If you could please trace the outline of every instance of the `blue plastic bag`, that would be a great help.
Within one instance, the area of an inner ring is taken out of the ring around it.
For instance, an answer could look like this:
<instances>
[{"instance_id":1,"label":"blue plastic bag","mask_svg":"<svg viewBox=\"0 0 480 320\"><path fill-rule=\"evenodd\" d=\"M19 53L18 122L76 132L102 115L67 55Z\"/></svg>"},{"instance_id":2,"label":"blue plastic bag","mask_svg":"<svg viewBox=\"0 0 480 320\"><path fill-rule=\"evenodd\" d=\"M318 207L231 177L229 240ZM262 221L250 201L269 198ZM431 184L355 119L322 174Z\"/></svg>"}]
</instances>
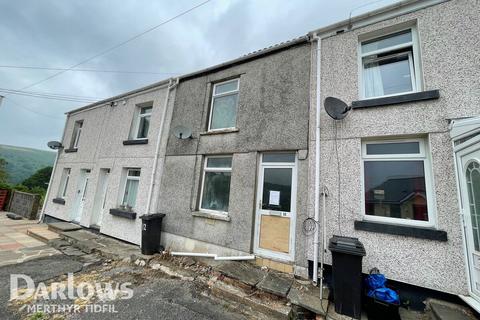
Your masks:
<instances>
[{"instance_id":1,"label":"blue plastic bag","mask_svg":"<svg viewBox=\"0 0 480 320\"><path fill-rule=\"evenodd\" d=\"M400 300L398 294L393 290L389 288L383 287L384 288L379 288L372 290L369 291L368 294L371 297L381 301L393 304L399 304Z\"/></svg>"},{"instance_id":2,"label":"blue plastic bag","mask_svg":"<svg viewBox=\"0 0 480 320\"><path fill-rule=\"evenodd\" d=\"M365 282L367 289L367 294L368 296L381 301L393 304L399 304L400 300L399 295L393 290L385 286L386 282L386 279L384 275L379 273L372 273L366 277Z\"/></svg>"},{"instance_id":3,"label":"blue plastic bag","mask_svg":"<svg viewBox=\"0 0 480 320\"><path fill-rule=\"evenodd\" d=\"M370 274L366 279L366 284L369 291L373 289L381 288L385 287L386 279L384 275L382 274Z\"/></svg>"}]
</instances>

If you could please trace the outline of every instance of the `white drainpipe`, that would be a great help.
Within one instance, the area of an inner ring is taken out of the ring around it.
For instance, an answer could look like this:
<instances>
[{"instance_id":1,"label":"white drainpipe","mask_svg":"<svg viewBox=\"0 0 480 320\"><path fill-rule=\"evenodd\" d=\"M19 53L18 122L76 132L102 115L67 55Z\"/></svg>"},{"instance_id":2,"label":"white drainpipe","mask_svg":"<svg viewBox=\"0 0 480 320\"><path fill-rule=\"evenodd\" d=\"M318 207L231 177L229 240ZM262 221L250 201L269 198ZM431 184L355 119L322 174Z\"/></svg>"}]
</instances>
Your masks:
<instances>
[{"instance_id":1,"label":"white drainpipe","mask_svg":"<svg viewBox=\"0 0 480 320\"><path fill-rule=\"evenodd\" d=\"M152 170L151 179L149 187L148 197L147 201L147 205L145 213L147 216L150 212L151 202L156 180L155 178L157 171L157 167L159 155L159 152L162 140L162 134L168 107L170 91L178 85L179 80L178 78L174 80L170 79L165 98L164 107L162 111L162 115L159 129L157 139L155 152Z\"/></svg>"},{"instance_id":2,"label":"white drainpipe","mask_svg":"<svg viewBox=\"0 0 480 320\"><path fill-rule=\"evenodd\" d=\"M321 69L320 67L321 59L320 55L321 47L321 38L315 34L313 38L317 42L316 57L316 118L315 149L315 167L314 210L314 219L317 224L314 235L314 250L313 273L313 284L317 286L318 272L318 264L319 242L319 230L318 226L319 216L319 207L320 185L320 113L321 109L320 92L320 73ZM323 268L323 258L321 262ZM323 282L321 278L321 286ZM320 288L322 293L322 288Z\"/></svg>"},{"instance_id":3,"label":"white drainpipe","mask_svg":"<svg viewBox=\"0 0 480 320\"><path fill-rule=\"evenodd\" d=\"M44 217L45 213L46 206L51 189L52 184L53 180L56 170L58 160L61 149L58 149L56 155L50 179L48 184L47 189L42 207L42 208L38 222L39 223L41 223ZM62 134L62 137L60 141L63 144L66 128L70 115L68 114L66 118L66 119ZM63 146L62 144L62 148L63 150Z\"/></svg>"}]
</instances>

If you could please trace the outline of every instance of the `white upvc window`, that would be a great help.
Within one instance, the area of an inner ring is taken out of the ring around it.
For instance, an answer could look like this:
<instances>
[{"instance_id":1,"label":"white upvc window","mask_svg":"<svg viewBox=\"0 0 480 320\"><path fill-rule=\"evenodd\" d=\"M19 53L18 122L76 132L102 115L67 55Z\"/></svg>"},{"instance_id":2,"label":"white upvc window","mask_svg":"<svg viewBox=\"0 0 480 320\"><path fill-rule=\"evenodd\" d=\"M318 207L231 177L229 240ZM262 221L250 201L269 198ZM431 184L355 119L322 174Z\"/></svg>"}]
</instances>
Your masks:
<instances>
[{"instance_id":1,"label":"white upvc window","mask_svg":"<svg viewBox=\"0 0 480 320\"><path fill-rule=\"evenodd\" d=\"M147 105L137 106L137 108L134 119L130 136L130 139L136 140L145 139L148 137L148 133L150 125L150 121L153 107L151 103Z\"/></svg>"},{"instance_id":2,"label":"white upvc window","mask_svg":"<svg viewBox=\"0 0 480 320\"><path fill-rule=\"evenodd\" d=\"M409 28L376 38L361 41L359 46L360 72L360 94L361 98L367 99L411 93L421 91L422 87L419 48L416 27L409 27Z\"/></svg>"},{"instance_id":3,"label":"white upvc window","mask_svg":"<svg viewBox=\"0 0 480 320\"><path fill-rule=\"evenodd\" d=\"M377 222L418 226L433 227L435 223L434 197L431 170L431 163L426 139L396 139L394 140L366 141L362 142L363 198L363 209L364 219Z\"/></svg>"},{"instance_id":4,"label":"white upvc window","mask_svg":"<svg viewBox=\"0 0 480 320\"><path fill-rule=\"evenodd\" d=\"M216 214L228 214L232 164L232 156L210 156L205 159L201 189L200 204L200 210Z\"/></svg>"},{"instance_id":5,"label":"white upvc window","mask_svg":"<svg viewBox=\"0 0 480 320\"><path fill-rule=\"evenodd\" d=\"M139 169L129 168L131 169L126 169L126 176L125 183L122 196L121 206L128 210L131 210L135 208L137 196L141 170Z\"/></svg>"},{"instance_id":6,"label":"white upvc window","mask_svg":"<svg viewBox=\"0 0 480 320\"><path fill-rule=\"evenodd\" d=\"M238 101L239 91L239 79L231 80L214 84L212 92L212 96L209 119L208 131L212 131L230 129L234 129L236 126L236 118Z\"/></svg>"},{"instance_id":7,"label":"white upvc window","mask_svg":"<svg viewBox=\"0 0 480 320\"><path fill-rule=\"evenodd\" d=\"M57 197L63 199L66 195L67 190L70 177L71 169L69 168L64 168L62 172L59 188L57 193Z\"/></svg>"},{"instance_id":8,"label":"white upvc window","mask_svg":"<svg viewBox=\"0 0 480 320\"><path fill-rule=\"evenodd\" d=\"M79 120L75 122L74 127L71 144L71 148L77 149L78 148L81 134L83 125L83 120Z\"/></svg>"}]
</instances>

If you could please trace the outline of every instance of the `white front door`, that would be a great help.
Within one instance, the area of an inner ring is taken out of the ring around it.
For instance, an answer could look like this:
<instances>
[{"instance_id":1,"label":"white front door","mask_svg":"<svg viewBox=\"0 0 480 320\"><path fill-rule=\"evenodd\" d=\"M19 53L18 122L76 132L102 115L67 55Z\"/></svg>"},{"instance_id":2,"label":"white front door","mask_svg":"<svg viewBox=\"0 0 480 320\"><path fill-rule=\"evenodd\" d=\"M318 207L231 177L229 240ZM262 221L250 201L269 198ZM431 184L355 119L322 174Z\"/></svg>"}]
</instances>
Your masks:
<instances>
[{"instance_id":1,"label":"white front door","mask_svg":"<svg viewBox=\"0 0 480 320\"><path fill-rule=\"evenodd\" d=\"M90 170L82 169L80 171L79 182L77 185L77 190L75 204L73 213L72 218L73 221L78 223L80 222L84 207L86 200L87 191L89 180L89 176Z\"/></svg>"},{"instance_id":2,"label":"white front door","mask_svg":"<svg viewBox=\"0 0 480 320\"><path fill-rule=\"evenodd\" d=\"M102 222L102 218L104 213L105 208L105 204L107 192L108 180L110 172L110 169L102 168L100 170L98 184L97 186L92 216L91 225L94 225L100 227Z\"/></svg>"},{"instance_id":3,"label":"white front door","mask_svg":"<svg viewBox=\"0 0 480 320\"><path fill-rule=\"evenodd\" d=\"M480 141L456 153L457 166L460 189L461 205L464 224L464 232L468 267L470 290L470 295L480 301Z\"/></svg>"},{"instance_id":4,"label":"white front door","mask_svg":"<svg viewBox=\"0 0 480 320\"><path fill-rule=\"evenodd\" d=\"M297 160L296 153L265 153L261 155L258 181L255 232L255 254L269 258L274 258L293 262L294 258L296 208L297 172Z\"/></svg>"}]
</instances>

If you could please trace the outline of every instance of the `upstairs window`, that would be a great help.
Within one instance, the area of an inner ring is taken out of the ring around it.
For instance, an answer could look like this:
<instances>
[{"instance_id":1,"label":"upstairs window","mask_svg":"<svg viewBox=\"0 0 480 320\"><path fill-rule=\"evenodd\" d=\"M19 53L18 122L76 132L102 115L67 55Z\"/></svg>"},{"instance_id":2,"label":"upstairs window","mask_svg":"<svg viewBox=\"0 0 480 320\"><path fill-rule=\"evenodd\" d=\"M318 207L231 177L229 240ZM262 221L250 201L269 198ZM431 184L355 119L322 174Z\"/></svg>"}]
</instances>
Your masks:
<instances>
[{"instance_id":1,"label":"upstairs window","mask_svg":"<svg viewBox=\"0 0 480 320\"><path fill-rule=\"evenodd\" d=\"M62 174L59 187L57 194L57 197L60 198L65 198L67 190L70 177L71 169L69 168L64 168Z\"/></svg>"},{"instance_id":2,"label":"upstairs window","mask_svg":"<svg viewBox=\"0 0 480 320\"><path fill-rule=\"evenodd\" d=\"M213 87L208 130L211 131L235 128L236 124L236 119L238 99L239 89L239 79L235 79L215 84Z\"/></svg>"},{"instance_id":3,"label":"upstairs window","mask_svg":"<svg viewBox=\"0 0 480 320\"><path fill-rule=\"evenodd\" d=\"M126 177L125 186L122 198L121 206L128 210L131 210L135 208L136 202L139 183L141 169L127 169Z\"/></svg>"},{"instance_id":4,"label":"upstairs window","mask_svg":"<svg viewBox=\"0 0 480 320\"><path fill-rule=\"evenodd\" d=\"M75 122L73 132L71 143L71 148L76 149L78 148L81 134L83 125L83 120L80 120Z\"/></svg>"},{"instance_id":5,"label":"upstairs window","mask_svg":"<svg viewBox=\"0 0 480 320\"><path fill-rule=\"evenodd\" d=\"M205 163L202 184L200 209L203 211L212 211L215 213L220 213L227 214L228 212L230 188L232 161L232 157L226 157L224 156L220 157L207 157Z\"/></svg>"},{"instance_id":6,"label":"upstairs window","mask_svg":"<svg viewBox=\"0 0 480 320\"><path fill-rule=\"evenodd\" d=\"M433 225L432 200L433 194L430 173L430 162L426 150L426 141L422 139L411 139L407 140L398 140L371 142L364 142L362 147L363 161L364 209L365 219L383 222L406 224L422 226L423 225Z\"/></svg>"},{"instance_id":7,"label":"upstairs window","mask_svg":"<svg viewBox=\"0 0 480 320\"><path fill-rule=\"evenodd\" d=\"M361 42L360 48L361 60L361 68L362 98L372 98L402 94L417 92L421 89L418 47L416 39L416 28L409 28L409 29L385 36Z\"/></svg>"},{"instance_id":8,"label":"upstairs window","mask_svg":"<svg viewBox=\"0 0 480 320\"><path fill-rule=\"evenodd\" d=\"M137 107L137 108L133 123L131 132L130 139L145 139L148 137L148 133L149 129L152 110L153 109L151 104L147 105Z\"/></svg>"}]
</instances>

